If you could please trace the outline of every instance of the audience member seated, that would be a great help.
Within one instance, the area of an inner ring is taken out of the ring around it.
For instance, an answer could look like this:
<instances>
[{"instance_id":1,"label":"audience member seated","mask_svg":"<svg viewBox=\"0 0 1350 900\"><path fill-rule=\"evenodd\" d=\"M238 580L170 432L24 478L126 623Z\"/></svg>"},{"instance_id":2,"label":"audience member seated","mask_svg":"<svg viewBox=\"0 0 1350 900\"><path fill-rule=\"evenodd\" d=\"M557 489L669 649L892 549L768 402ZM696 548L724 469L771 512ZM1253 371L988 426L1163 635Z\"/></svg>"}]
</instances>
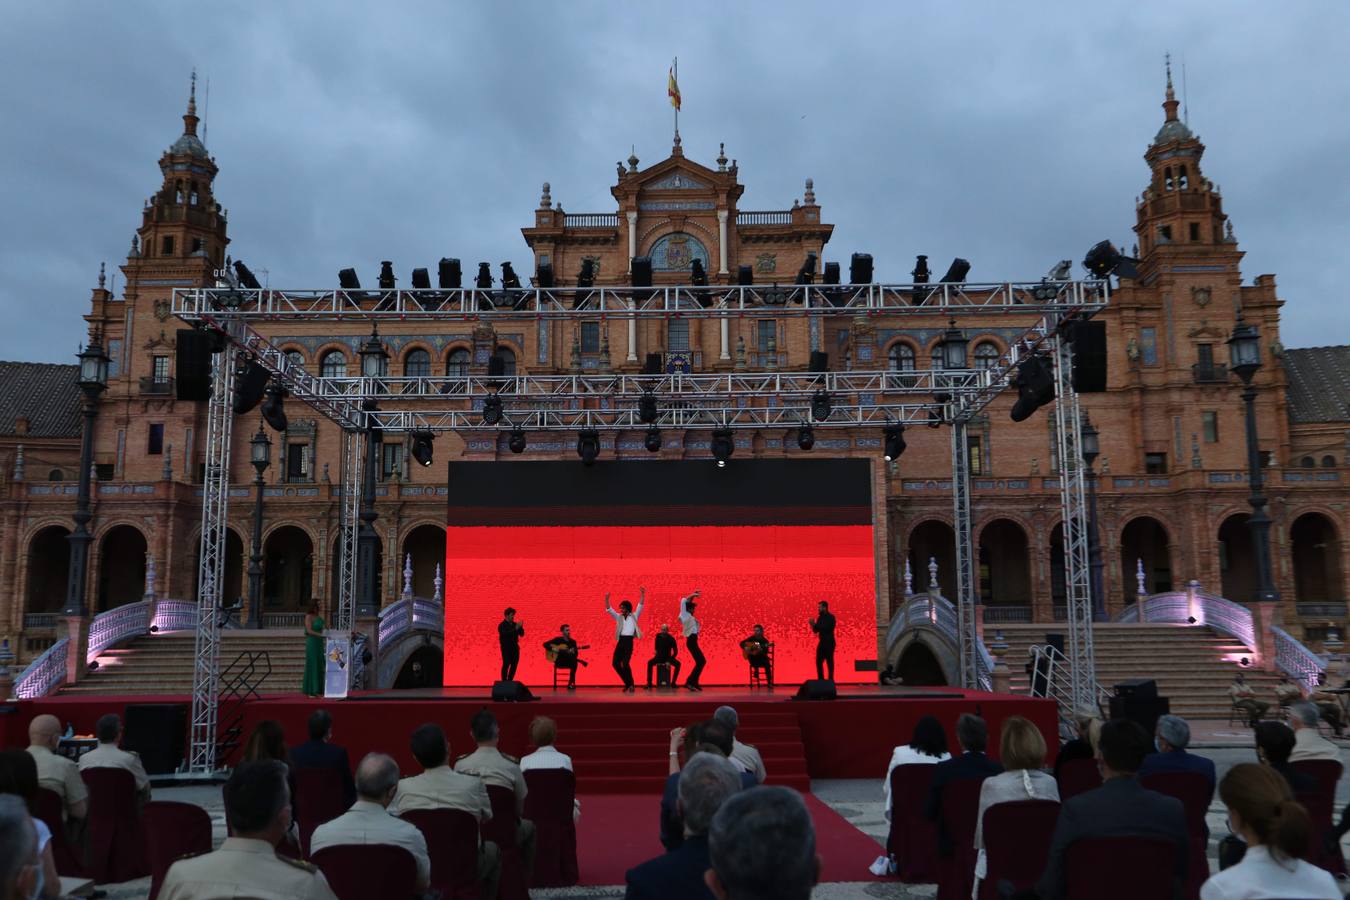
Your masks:
<instances>
[{"instance_id":1,"label":"audience member seated","mask_svg":"<svg viewBox=\"0 0 1350 900\"><path fill-rule=\"evenodd\" d=\"M711 752L729 759L733 745L732 732L721 722L713 718L705 722L695 723L687 728L675 728L671 733L668 776L660 807L660 840L667 850L674 850L683 843L683 824L677 811L678 783L680 772L680 748L683 747L685 761L698 752ZM742 788L748 789L758 785L753 772L741 771Z\"/></svg>"},{"instance_id":2,"label":"audience member seated","mask_svg":"<svg viewBox=\"0 0 1350 900\"><path fill-rule=\"evenodd\" d=\"M324 877L313 864L277 855L275 849L292 826L287 768L275 761L241 762L233 771L228 781L226 817L233 831L218 850L175 862L165 877L159 896L160 900L196 900L241 897L274 900L293 898L300 900L337 900Z\"/></svg>"},{"instance_id":3,"label":"audience member seated","mask_svg":"<svg viewBox=\"0 0 1350 900\"><path fill-rule=\"evenodd\" d=\"M710 869L705 875L706 882L717 900L808 900L819 878L822 860L817 851L813 824L802 797L796 791L780 786L761 786L737 793L725 801L714 817L709 830Z\"/></svg>"},{"instance_id":4,"label":"audience member seated","mask_svg":"<svg viewBox=\"0 0 1350 900\"><path fill-rule=\"evenodd\" d=\"M556 721L548 717L540 716L532 720L529 731L530 741L537 749L521 758L519 764L522 773L533 770L564 769L570 772L574 770L571 757L558 751L555 746L557 731ZM573 821L579 820L581 808L579 799L574 799Z\"/></svg>"},{"instance_id":5,"label":"audience member seated","mask_svg":"<svg viewBox=\"0 0 1350 900\"><path fill-rule=\"evenodd\" d=\"M511 790L515 797L518 820L516 830L516 844L522 856L527 880L533 869L535 854L535 825L523 816L527 786L518 762L515 758L502 753L498 750L499 727L495 717L486 708L476 713L471 722L471 733L476 745L475 752L459 757L454 765L455 772L478 777L487 786L498 786Z\"/></svg>"},{"instance_id":6,"label":"audience member seated","mask_svg":"<svg viewBox=\"0 0 1350 900\"><path fill-rule=\"evenodd\" d=\"M416 889L424 892L429 885L430 861L424 836L417 827L390 814L388 808L399 788L399 772L396 762L386 754L370 753L363 758L356 769L355 780L358 799L346 813L316 828L310 841L310 853L315 854L326 847L365 844L382 844L400 847L409 851L416 861L417 872Z\"/></svg>"},{"instance_id":7,"label":"audience member seated","mask_svg":"<svg viewBox=\"0 0 1350 900\"><path fill-rule=\"evenodd\" d=\"M1070 845L1081 839L1127 836L1159 837L1172 841L1176 846L1174 879L1178 890L1184 883L1189 838L1183 805L1179 800L1143 788L1136 777L1150 746L1147 735L1136 722L1117 718L1104 724L1099 738L1098 755L1104 780L1101 787L1071 798L1063 803L1051 844L1046 869L1037 885L1037 891L1042 900L1057 900L1065 895L1065 854Z\"/></svg>"},{"instance_id":8,"label":"audience member seated","mask_svg":"<svg viewBox=\"0 0 1350 900\"><path fill-rule=\"evenodd\" d=\"M1000 773L1004 770L1000 764L989 759L986 754L988 734L987 726L983 718L970 714L963 714L958 718L956 729L958 743L963 751L961 755L935 764L933 780L925 806L925 817L938 824L939 854L949 856L952 850L950 837L945 834L941 824L942 794L946 785L955 781L974 778L983 779Z\"/></svg>"},{"instance_id":9,"label":"audience member seated","mask_svg":"<svg viewBox=\"0 0 1350 900\"><path fill-rule=\"evenodd\" d=\"M1003 722L1000 737L1000 756L1004 771L986 778L981 786L974 838L974 846L979 852L975 870L976 886L986 873L986 857L984 848L983 825L984 815L989 808L1002 803L1026 800L1059 800L1058 786L1054 778L1043 771L1047 749L1046 743L1038 728L1022 716L1011 716Z\"/></svg>"},{"instance_id":10,"label":"audience member seated","mask_svg":"<svg viewBox=\"0 0 1350 900\"><path fill-rule=\"evenodd\" d=\"M626 900L711 900L712 895L705 881L705 874L710 865L707 832L714 816L727 799L742 789L741 774L730 760L710 752L699 752L690 757L678 778L678 797L676 811L683 823L683 841L678 848L629 870L626 874Z\"/></svg>"},{"instance_id":11,"label":"audience member seated","mask_svg":"<svg viewBox=\"0 0 1350 900\"><path fill-rule=\"evenodd\" d=\"M400 815L410 811L429 809L456 809L472 814L480 825L492 818L492 810L485 784L479 777L454 771L448 764L450 745L440 726L429 723L416 728L411 737L411 750L424 772L399 781L397 793L388 808L391 814ZM477 881L486 896L495 898L500 878L500 850L493 841L482 841L478 856Z\"/></svg>"},{"instance_id":12,"label":"audience member seated","mask_svg":"<svg viewBox=\"0 0 1350 900\"><path fill-rule=\"evenodd\" d=\"M0 795L11 795L20 798L31 817L34 811L34 803L38 786L37 769L33 757L24 750L0 750ZM37 837L36 852L39 858L37 884L33 897L56 897L60 895L60 881L51 844L52 834L46 823L39 818L33 817L33 823Z\"/></svg>"},{"instance_id":13,"label":"audience member seated","mask_svg":"<svg viewBox=\"0 0 1350 900\"><path fill-rule=\"evenodd\" d=\"M1324 685L1326 680L1326 672L1319 672L1316 681L1318 687L1309 693L1308 699L1315 704L1319 711L1323 720L1331 726L1336 737L1342 737L1344 729L1344 722L1343 709L1336 694L1330 693L1321 689Z\"/></svg>"},{"instance_id":14,"label":"audience member seated","mask_svg":"<svg viewBox=\"0 0 1350 900\"><path fill-rule=\"evenodd\" d=\"M885 803L884 815L889 822L892 818L892 810L891 779L894 769L901 765L916 764L934 764L951 758L948 751L945 733L936 717L930 715L921 717L915 725L909 744L895 746L883 784Z\"/></svg>"},{"instance_id":15,"label":"audience member seated","mask_svg":"<svg viewBox=\"0 0 1350 900\"><path fill-rule=\"evenodd\" d=\"M348 754L345 748L332 743L332 717L326 710L316 709L310 716L307 724L309 740L289 750L289 764L296 769L325 769L337 772L343 783L343 807L350 807L356 798L355 786Z\"/></svg>"},{"instance_id":16,"label":"audience member seated","mask_svg":"<svg viewBox=\"0 0 1350 900\"><path fill-rule=\"evenodd\" d=\"M1054 776L1058 781L1063 764L1076 759L1095 759L1097 742L1100 732L1102 721L1095 710L1085 708L1079 710L1074 719L1078 736L1062 744L1056 757L1053 772Z\"/></svg>"},{"instance_id":17,"label":"audience member seated","mask_svg":"<svg viewBox=\"0 0 1350 900\"><path fill-rule=\"evenodd\" d=\"M1190 739L1190 729L1185 719L1171 714L1160 716L1155 729L1154 745L1156 752L1147 755L1139 772L1140 776L1164 773L1177 773L1190 772L1202 775L1207 779L1212 792L1216 783L1216 773L1214 763L1207 758L1189 753L1187 749Z\"/></svg>"},{"instance_id":18,"label":"audience member seated","mask_svg":"<svg viewBox=\"0 0 1350 900\"><path fill-rule=\"evenodd\" d=\"M1291 704L1289 721L1295 735L1295 745L1288 759L1292 762L1308 760L1329 760L1340 761L1340 750L1338 746L1322 737L1318 730L1319 708L1311 702L1303 701Z\"/></svg>"},{"instance_id":19,"label":"audience member seated","mask_svg":"<svg viewBox=\"0 0 1350 900\"><path fill-rule=\"evenodd\" d=\"M1270 768L1244 762L1230 769L1219 785L1219 795L1226 807L1231 831L1246 841L1247 850L1239 863L1210 877L1200 889L1200 900L1246 900L1250 898L1322 898L1340 900L1342 894L1331 874L1301 859L1308 853L1313 836L1313 826L1304 807L1295 801L1286 782Z\"/></svg>"},{"instance_id":20,"label":"audience member seated","mask_svg":"<svg viewBox=\"0 0 1350 900\"><path fill-rule=\"evenodd\" d=\"M1296 745L1295 733L1285 724L1273 721L1259 722L1255 729L1255 742L1258 759L1283 776L1294 794L1305 792L1314 793L1318 791L1320 786L1313 776L1289 766L1290 757Z\"/></svg>"},{"instance_id":21,"label":"audience member seated","mask_svg":"<svg viewBox=\"0 0 1350 900\"><path fill-rule=\"evenodd\" d=\"M56 753L61 735L60 721L54 716L44 714L34 718L29 726L30 745L26 751L33 756L37 770L39 787L54 791L62 800L65 817L68 824L85 819L88 811L88 793L75 762Z\"/></svg>"},{"instance_id":22,"label":"audience member seated","mask_svg":"<svg viewBox=\"0 0 1350 900\"><path fill-rule=\"evenodd\" d=\"M151 793L150 781L138 754L122 750L118 745L124 734L120 717L115 714L106 714L97 721L95 731L99 744L97 748L85 752L78 760L78 769L82 771L100 767L124 769L134 776L139 797L142 802L150 799Z\"/></svg>"},{"instance_id":23,"label":"audience member seated","mask_svg":"<svg viewBox=\"0 0 1350 900\"><path fill-rule=\"evenodd\" d=\"M1241 709L1247 714L1250 727L1254 728L1271 706L1268 702L1257 700L1255 692L1251 686L1246 683L1245 678L1242 672L1237 672L1229 689L1230 698L1233 706Z\"/></svg>"},{"instance_id":24,"label":"audience member seated","mask_svg":"<svg viewBox=\"0 0 1350 900\"><path fill-rule=\"evenodd\" d=\"M761 755L755 746L741 742L736 736L739 726L738 712L732 707L724 705L715 710L713 718L727 728L732 736L732 748L729 759L741 770L752 773L759 784L764 783L767 777L766 769Z\"/></svg>"},{"instance_id":25,"label":"audience member seated","mask_svg":"<svg viewBox=\"0 0 1350 900\"><path fill-rule=\"evenodd\" d=\"M27 900L37 895L41 870L38 862L37 849L37 837L34 824L20 799L12 796L0 796L0 897L4 900Z\"/></svg>"},{"instance_id":26,"label":"audience member seated","mask_svg":"<svg viewBox=\"0 0 1350 900\"><path fill-rule=\"evenodd\" d=\"M1290 705L1303 699L1304 693L1302 686L1291 679L1287 673L1281 673L1280 679L1274 687L1274 692L1278 707L1282 710L1287 710Z\"/></svg>"},{"instance_id":27,"label":"audience member seated","mask_svg":"<svg viewBox=\"0 0 1350 900\"><path fill-rule=\"evenodd\" d=\"M275 720L261 720L246 741L241 756L242 761L254 762L273 761L282 763L286 768L291 810L291 827L285 837L284 852L298 856L304 855L301 850L297 811L299 806L289 751L285 742L283 726ZM228 782L224 791L229 790Z\"/></svg>"}]
</instances>

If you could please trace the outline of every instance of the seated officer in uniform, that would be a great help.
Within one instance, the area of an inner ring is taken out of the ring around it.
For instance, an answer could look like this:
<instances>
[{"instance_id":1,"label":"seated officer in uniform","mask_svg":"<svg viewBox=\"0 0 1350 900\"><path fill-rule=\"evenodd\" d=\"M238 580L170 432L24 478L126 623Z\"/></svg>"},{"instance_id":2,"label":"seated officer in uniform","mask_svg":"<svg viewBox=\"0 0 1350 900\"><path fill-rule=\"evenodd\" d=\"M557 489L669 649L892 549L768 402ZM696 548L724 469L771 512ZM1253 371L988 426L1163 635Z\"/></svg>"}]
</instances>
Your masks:
<instances>
[{"instance_id":1,"label":"seated officer in uniform","mask_svg":"<svg viewBox=\"0 0 1350 900\"><path fill-rule=\"evenodd\" d=\"M448 764L450 746L442 728L429 722L416 729L411 736L411 751L424 770L421 774L402 779L389 811L397 817L414 810L452 809L471 813L480 825L491 819L492 811L484 782L480 778L454 771ZM500 877L500 850L493 841L483 841L479 849L477 882L482 896L488 900L497 897Z\"/></svg>"},{"instance_id":2,"label":"seated officer in uniform","mask_svg":"<svg viewBox=\"0 0 1350 900\"><path fill-rule=\"evenodd\" d=\"M29 725L30 746L26 749L33 756L37 766L39 786L53 791L62 798L67 827L74 828L77 820L84 820L88 810L88 791L80 776L75 762L55 752L59 744L61 733L60 721L54 715L44 714L35 717Z\"/></svg>"},{"instance_id":3,"label":"seated officer in uniform","mask_svg":"<svg viewBox=\"0 0 1350 900\"><path fill-rule=\"evenodd\" d=\"M535 854L535 827L533 822L522 817L527 789L525 780L517 759L502 753L498 750L499 727L493 713L483 708L471 719L471 733L477 745L475 752L457 758L454 768L456 772L478 776L487 787L495 786L507 788L514 793L517 814L516 843L521 853L527 882L532 873Z\"/></svg>"},{"instance_id":4,"label":"seated officer in uniform","mask_svg":"<svg viewBox=\"0 0 1350 900\"><path fill-rule=\"evenodd\" d=\"M123 734L121 721L118 715L111 713L103 716L97 721L95 732L99 742L98 747L83 754L78 761L78 768L81 772L93 768L120 768L130 772L134 777L138 794L142 801L150 799L151 791L150 781L138 754L123 750L118 746Z\"/></svg>"},{"instance_id":5,"label":"seated officer in uniform","mask_svg":"<svg viewBox=\"0 0 1350 900\"><path fill-rule=\"evenodd\" d=\"M752 669L763 669L763 675L767 682L768 687L772 688L773 684L772 666L769 655L769 642L764 633L764 627L757 623L753 629L753 635L740 642L742 650Z\"/></svg>"},{"instance_id":6,"label":"seated officer in uniform","mask_svg":"<svg viewBox=\"0 0 1350 900\"><path fill-rule=\"evenodd\" d=\"M291 805L285 764L271 760L239 763L229 778L227 816L235 836L226 838L219 850L175 862L169 869L159 893L160 900L212 900L224 897L248 897L260 900L337 900L322 874L313 864L276 855L275 848L291 826Z\"/></svg>"}]
</instances>

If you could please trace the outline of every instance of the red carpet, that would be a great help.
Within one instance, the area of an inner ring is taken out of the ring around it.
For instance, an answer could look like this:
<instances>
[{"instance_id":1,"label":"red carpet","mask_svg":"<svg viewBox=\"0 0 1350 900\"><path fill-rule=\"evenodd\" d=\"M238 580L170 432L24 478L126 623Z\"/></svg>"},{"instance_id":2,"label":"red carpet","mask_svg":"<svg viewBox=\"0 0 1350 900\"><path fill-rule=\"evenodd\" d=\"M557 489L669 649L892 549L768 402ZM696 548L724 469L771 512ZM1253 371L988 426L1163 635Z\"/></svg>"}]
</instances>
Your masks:
<instances>
[{"instance_id":1,"label":"red carpet","mask_svg":"<svg viewBox=\"0 0 1350 900\"><path fill-rule=\"evenodd\" d=\"M582 816L578 823L578 848L580 884L593 886L623 884L628 869L664 852L659 840L659 796L617 795L585 795L581 796ZM809 792L804 796L815 826L818 852L825 858L821 881L876 881L866 867L884 851L876 841L859 831Z\"/></svg>"}]
</instances>

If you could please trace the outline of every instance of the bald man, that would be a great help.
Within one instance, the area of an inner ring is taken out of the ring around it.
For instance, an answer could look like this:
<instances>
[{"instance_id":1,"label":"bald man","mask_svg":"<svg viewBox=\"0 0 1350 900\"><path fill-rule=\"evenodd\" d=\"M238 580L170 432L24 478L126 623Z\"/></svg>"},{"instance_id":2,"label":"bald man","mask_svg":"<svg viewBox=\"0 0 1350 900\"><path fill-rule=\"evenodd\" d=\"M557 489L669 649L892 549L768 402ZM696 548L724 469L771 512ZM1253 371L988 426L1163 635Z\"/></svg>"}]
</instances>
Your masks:
<instances>
[{"instance_id":1,"label":"bald man","mask_svg":"<svg viewBox=\"0 0 1350 900\"><path fill-rule=\"evenodd\" d=\"M75 762L55 752L60 740L61 728L59 720L54 715L39 715L33 719L29 726L30 746L26 749L35 758L39 787L51 790L62 798L66 821L83 820L87 814L88 793Z\"/></svg>"}]
</instances>

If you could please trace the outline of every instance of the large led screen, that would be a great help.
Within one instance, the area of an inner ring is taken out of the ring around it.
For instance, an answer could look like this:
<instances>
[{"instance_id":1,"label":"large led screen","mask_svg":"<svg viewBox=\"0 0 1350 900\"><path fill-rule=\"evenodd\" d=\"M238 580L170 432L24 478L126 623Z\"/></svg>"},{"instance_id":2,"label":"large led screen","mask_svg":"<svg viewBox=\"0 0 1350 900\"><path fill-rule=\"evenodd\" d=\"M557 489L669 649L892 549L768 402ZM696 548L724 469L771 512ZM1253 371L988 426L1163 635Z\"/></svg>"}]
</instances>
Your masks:
<instances>
[{"instance_id":1,"label":"large led screen","mask_svg":"<svg viewBox=\"0 0 1350 900\"><path fill-rule=\"evenodd\" d=\"M638 603L640 587L647 594L631 664L639 685L643 685L656 631L665 623L678 639L682 683L692 666L678 620L678 598L699 589L700 646L709 662L700 679L704 685L745 684L749 674L738 643L759 623L774 644L776 683L794 684L815 676L815 637L809 625L819 600L827 600L837 619L836 681L874 681L876 629L874 560L867 461L856 460L733 460L721 471L708 461L636 461L585 466L561 462L458 462L450 464L444 679L446 685L487 685L501 676L496 627L506 606L514 607L525 629L517 678L533 686L551 686L553 673L542 646L566 622L583 646L579 686L616 685L621 681L611 665L616 625L603 609L606 592L616 608L622 599Z\"/></svg>"}]
</instances>

